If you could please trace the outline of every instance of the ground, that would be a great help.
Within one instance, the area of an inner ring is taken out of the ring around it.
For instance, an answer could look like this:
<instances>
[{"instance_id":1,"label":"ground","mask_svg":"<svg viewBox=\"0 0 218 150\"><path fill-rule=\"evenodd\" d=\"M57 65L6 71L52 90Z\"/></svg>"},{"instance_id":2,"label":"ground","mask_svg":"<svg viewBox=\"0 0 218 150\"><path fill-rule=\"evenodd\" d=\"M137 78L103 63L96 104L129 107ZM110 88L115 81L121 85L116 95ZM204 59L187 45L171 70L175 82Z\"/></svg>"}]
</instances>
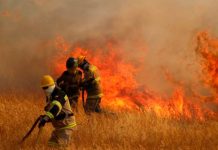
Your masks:
<instances>
[{"instance_id":1,"label":"ground","mask_svg":"<svg viewBox=\"0 0 218 150\"><path fill-rule=\"evenodd\" d=\"M77 118L78 125L74 132L73 141L75 148L80 150L105 149L117 150L124 149L179 149L183 150L204 149L218 149L218 125L217 121L211 120L202 121L194 120L186 120L181 118L180 120L160 118L151 113L145 112L125 112L112 114L85 116L81 106L79 112L76 116ZM30 128L37 116L43 113L44 100L41 94L27 94L23 92L19 93L11 92L7 92L0 95L0 149L4 150L17 149L41 149L39 150L48 149L52 149L45 146L52 130L52 126L48 124L45 127L39 140L37 146L35 143L38 129L36 128L29 138L25 142L24 144L20 145L19 142L25 134ZM68 149L73 149L73 144L72 146Z\"/></svg>"}]
</instances>

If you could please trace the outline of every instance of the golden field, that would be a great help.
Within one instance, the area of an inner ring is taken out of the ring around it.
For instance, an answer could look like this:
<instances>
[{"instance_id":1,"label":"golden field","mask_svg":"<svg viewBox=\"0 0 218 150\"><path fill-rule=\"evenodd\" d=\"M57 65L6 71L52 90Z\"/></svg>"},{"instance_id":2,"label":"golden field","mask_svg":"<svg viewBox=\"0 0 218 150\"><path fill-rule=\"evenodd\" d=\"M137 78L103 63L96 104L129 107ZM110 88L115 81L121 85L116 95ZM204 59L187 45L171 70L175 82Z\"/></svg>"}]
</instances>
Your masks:
<instances>
[{"instance_id":1,"label":"golden field","mask_svg":"<svg viewBox=\"0 0 218 150\"><path fill-rule=\"evenodd\" d=\"M76 116L78 125L76 130L74 131L73 140L75 147L71 146L69 149L89 150L94 149L107 149L112 150L117 149L126 149L130 150L137 149L165 149L194 150L205 149L209 150L218 149L218 125L217 121L209 120L205 121L189 120L189 121L182 119L178 120L158 118L154 114L143 112L124 112L122 113L86 116L83 111L80 104L79 112ZM39 94L8 92L0 95L0 150L35 149L52 149L46 146L46 144L52 130L52 126L47 124L44 129L37 145L35 144L38 128L36 128L28 139L21 146L19 143L22 138L32 125L38 115L43 114L44 102L43 96Z\"/></svg>"}]
</instances>

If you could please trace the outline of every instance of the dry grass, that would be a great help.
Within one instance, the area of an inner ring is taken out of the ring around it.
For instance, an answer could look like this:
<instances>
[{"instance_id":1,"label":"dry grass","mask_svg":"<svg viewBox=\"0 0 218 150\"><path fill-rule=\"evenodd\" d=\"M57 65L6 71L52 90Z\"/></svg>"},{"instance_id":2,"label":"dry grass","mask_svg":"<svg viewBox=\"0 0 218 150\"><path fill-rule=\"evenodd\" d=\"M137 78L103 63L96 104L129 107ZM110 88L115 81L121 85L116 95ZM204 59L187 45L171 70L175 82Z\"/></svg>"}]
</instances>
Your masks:
<instances>
[{"instance_id":1,"label":"dry grass","mask_svg":"<svg viewBox=\"0 0 218 150\"><path fill-rule=\"evenodd\" d=\"M93 115L88 117L84 115L80 107L80 113L76 115L79 126L74 133L74 142L77 149L145 149L211 149L218 149L218 122L210 120L203 122L193 121L177 120L164 119L158 118L151 114L147 113L138 113L134 112L130 113L121 113L114 115ZM0 150L9 149L49 149L46 144L52 130L51 124L46 126L38 145L34 145L37 133L37 128L34 132L23 145L19 145L18 143L22 137L29 129L37 116L43 113L43 98L38 98L36 94L33 97L31 94L19 96L19 94L0 94Z\"/></svg>"}]
</instances>

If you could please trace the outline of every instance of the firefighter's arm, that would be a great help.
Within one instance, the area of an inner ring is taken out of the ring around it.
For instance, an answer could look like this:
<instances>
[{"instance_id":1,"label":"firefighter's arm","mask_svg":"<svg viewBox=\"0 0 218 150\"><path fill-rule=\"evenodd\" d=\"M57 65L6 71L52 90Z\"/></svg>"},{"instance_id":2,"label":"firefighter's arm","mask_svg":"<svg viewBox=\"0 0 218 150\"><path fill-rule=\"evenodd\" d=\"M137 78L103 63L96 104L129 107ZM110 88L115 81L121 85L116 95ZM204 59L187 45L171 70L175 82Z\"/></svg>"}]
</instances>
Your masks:
<instances>
[{"instance_id":1,"label":"firefighter's arm","mask_svg":"<svg viewBox=\"0 0 218 150\"><path fill-rule=\"evenodd\" d=\"M50 119L54 119L55 117L59 115L62 109L62 107L65 103L66 99L65 101L65 97L64 95L62 96L57 96L56 95L55 100L52 101L50 105L50 109L46 112L46 114Z\"/></svg>"},{"instance_id":2,"label":"firefighter's arm","mask_svg":"<svg viewBox=\"0 0 218 150\"><path fill-rule=\"evenodd\" d=\"M57 85L60 87L64 86L64 81L65 71L56 81Z\"/></svg>"},{"instance_id":3,"label":"firefighter's arm","mask_svg":"<svg viewBox=\"0 0 218 150\"><path fill-rule=\"evenodd\" d=\"M62 110L58 107L60 106L55 105L53 106L52 107L49 111L46 111L45 115L42 117L38 126L40 128L44 126L46 122L48 122L53 119L54 119L54 117L58 115L58 113Z\"/></svg>"},{"instance_id":4,"label":"firefighter's arm","mask_svg":"<svg viewBox=\"0 0 218 150\"><path fill-rule=\"evenodd\" d=\"M95 80L94 72L91 70L87 70L85 71L84 72L84 78L81 83L82 83L82 86L85 87L91 83L93 83L91 82Z\"/></svg>"},{"instance_id":5,"label":"firefighter's arm","mask_svg":"<svg viewBox=\"0 0 218 150\"><path fill-rule=\"evenodd\" d=\"M62 109L63 104L64 106L65 101L65 97L60 96L56 96L56 99L58 100L53 100L50 105L50 109L47 110L45 114L40 121L39 125L38 126L39 128L44 126L46 122L48 122L53 119L57 116L58 116Z\"/></svg>"}]
</instances>

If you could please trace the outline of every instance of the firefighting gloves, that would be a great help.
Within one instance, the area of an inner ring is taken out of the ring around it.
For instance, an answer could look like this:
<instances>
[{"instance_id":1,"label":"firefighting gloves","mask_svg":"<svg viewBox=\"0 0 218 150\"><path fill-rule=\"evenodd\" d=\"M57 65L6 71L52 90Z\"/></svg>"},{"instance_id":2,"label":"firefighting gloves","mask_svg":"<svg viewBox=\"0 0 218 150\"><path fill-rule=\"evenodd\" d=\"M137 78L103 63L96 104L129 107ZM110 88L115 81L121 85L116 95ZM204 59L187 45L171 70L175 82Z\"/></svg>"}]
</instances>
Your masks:
<instances>
[{"instance_id":1,"label":"firefighting gloves","mask_svg":"<svg viewBox=\"0 0 218 150\"><path fill-rule=\"evenodd\" d=\"M38 125L38 128L40 128L44 126L46 122L48 122L50 118L46 115L44 115L41 119Z\"/></svg>"}]
</instances>

